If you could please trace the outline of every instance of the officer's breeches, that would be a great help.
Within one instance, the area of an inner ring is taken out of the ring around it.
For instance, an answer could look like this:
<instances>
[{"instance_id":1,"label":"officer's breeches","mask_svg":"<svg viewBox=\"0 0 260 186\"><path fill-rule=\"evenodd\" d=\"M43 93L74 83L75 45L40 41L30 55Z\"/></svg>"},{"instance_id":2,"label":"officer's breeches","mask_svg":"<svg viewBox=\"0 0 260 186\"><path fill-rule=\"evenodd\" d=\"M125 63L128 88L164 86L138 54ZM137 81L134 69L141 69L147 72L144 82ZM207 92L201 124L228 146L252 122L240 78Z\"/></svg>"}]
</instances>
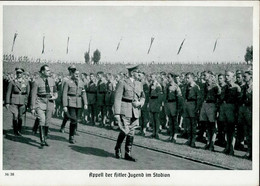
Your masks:
<instances>
[{"instance_id":1,"label":"officer's breeches","mask_svg":"<svg viewBox=\"0 0 260 186\"><path fill-rule=\"evenodd\" d=\"M79 119L81 115L81 108L78 108L68 107L68 111L70 116L71 123L72 125L76 125L77 124Z\"/></svg>"},{"instance_id":2,"label":"officer's breeches","mask_svg":"<svg viewBox=\"0 0 260 186\"><path fill-rule=\"evenodd\" d=\"M25 105L12 105L14 104L10 105L10 111L12 112L13 116L13 120L23 119L22 118L23 116L26 111L26 109Z\"/></svg>"},{"instance_id":3,"label":"officer's breeches","mask_svg":"<svg viewBox=\"0 0 260 186\"><path fill-rule=\"evenodd\" d=\"M153 133L157 135L158 135L160 123L160 117L159 112L150 112L150 116L153 124Z\"/></svg>"},{"instance_id":4,"label":"officer's breeches","mask_svg":"<svg viewBox=\"0 0 260 186\"><path fill-rule=\"evenodd\" d=\"M37 108L36 111L38 115L39 121L39 125L42 126L49 126L51 121L52 115L54 108L50 108L47 110L43 110L39 108Z\"/></svg>"}]
</instances>

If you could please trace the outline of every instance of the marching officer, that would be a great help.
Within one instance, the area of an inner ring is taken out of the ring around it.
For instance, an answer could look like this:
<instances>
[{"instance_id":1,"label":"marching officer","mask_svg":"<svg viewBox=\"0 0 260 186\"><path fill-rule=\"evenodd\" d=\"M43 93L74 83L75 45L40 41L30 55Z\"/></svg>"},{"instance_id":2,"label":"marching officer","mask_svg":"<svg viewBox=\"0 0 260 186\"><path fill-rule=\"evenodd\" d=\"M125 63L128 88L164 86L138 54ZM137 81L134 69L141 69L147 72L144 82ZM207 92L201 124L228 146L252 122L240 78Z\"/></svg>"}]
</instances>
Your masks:
<instances>
[{"instance_id":1,"label":"marching officer","mask_svg":"<svg viewBox=\"0 0 260 186\"><path fill-rule=\"evenodd\" d=\"M24 69L20 68L16 68L16 77L15 79L10 81L7 88L6 99L5 103L6 105L7 110L10 110L13 115L13 130L15 135L20 136L21 136L23 117L26 111L27 104L30 91L30 87L28 81L23 79L22 76L23 71L24 73Z\"/></svg>"},{"instance_id":2,"label":"marching officer","mask_svg":"<svg viewBox=\"0 0 260 186\"><path fill-rule=\"evenodd\" d=\"M84 104L84 109L87 109L87 99L83 81L79 78L79 71L75 69L76 70L70 71L72 72L70 80L66 81L64 85L62 97L63 105L63 109L65 113L69 116L70 120L69 142L73 144L75 143L75 141L74 137L76 129L78 122L81 117L81 110Z\"/></svg>"},{"instance_id":3,"label":"marching officer","mask_svg":"<svg viewBox=\"0 0 260 186\"><path fill-rule=\"evenodd\" d=\"M153 133L151 137L158 139L159 139L159 134L158 136L160 124L160 119L159 115L161 110L162 110L162 106L163 92L162 88L160 84L157 80L157 77L155 73L152 73L151 76L151 83L149 89L149 93L150 97L149 102L150 120L153 125Z\"/></svg>"},{"instance_id":4,"label":"marching officer","mask_svg":"<svg viewBox=\"0 0 260 186\"><path fill-rule=\"evenodd\" d=\"M242 93L240 105L241 103L241 105L239 109L238 119L239 123L244 123L245 127L247 141L248 147L247 153L245 154L244 158L252 160L252 94L253 88L252 75L252 71L246 71L244 74L245 87L244 85L241 92L241 95Z\"/></svg>"},{"instance_id":5,"label":"marching officer","mask_svg":"<svg viewBox=\"0 0 260 186\"><path fill-rule=\"evenodd\" d=\"M106 111L105 100L105 96L107 92L107 83L104 76L104 72L101 72L101 71L97 73L98 82L97 85L97 106L96 119L98 122L98 118L99 112L101 115L101 122L100 126L103 127L104 127L106 120Z\"/></svg>"},{"instance_id":6,"label":"marching officer","mask_svg":"<svg viewBox=\"0 0 260 186\"><path fill-rule=\"evenodd\" d=\"M221 93L221 89L218 84L217 84L213 81L213 77L211 77L215 75L210 71L207 71L205 72L204 73L206 82L204 87L203 94L203 101L200 113L200 121L202 125L206 126L206 130L208 141L207 139L207 143L204 148L205 149L212 151L214 150L214 145L216 137L217 128L216 127L216 120L217 110L218 104L217 106L218 99Z\"/></svg>"},{"instance_id":7,"label":"marching officer","mask_svg":"<svg viewBox=\"0 0 260 186\"><path fill-rule=\"evenodd\" d=\"M90 80L89 82L86 91L87 89L87 94L88 106L90 121L92 125L95 125L96 113L96 107L97 91L97 83L96 85L95 77L93 73L90 73Z\"/></svg>"},{"instance_id":8,"label":"marching officer","mask_svg":"<svg viewBox=\"0 0 260 186\"><path fill-rule=\"evenodd\" d=\"M226 83L223 93L221 96L221 105L219 113L219 121L223 122L224 124L224 128L227 141L225 149L224 148L223 153L231 155L234 155L234 147L236 139L235 137L236 133L235 131L236 129L236 114L238 110L238 102L240 98L241 94L241 89L238 85L234 83L234 72L230 71L227 71L225 75Z\"/></svg>"},{"instance_id":9,"label":"marching officer","mask_svg":"<svg viewBox=\"0 0 260 186\"><path fill-rule=\"evenodd\" d=\"M180 113L182 106L182 95L180 87L175 83L174 78L175 78L174 74L170 73L168 73L168 80L169 82L166 88L166 100L165 104L166 114L168 116L169 120L170 136L169 141L176 143L177 138L178 126L178 114Z\"/></svg>"},{"instance_id":10,"label":"marching officer","mask_svg":"<svg viewBox=\"0 0 260 186\"><path fill-rule=\"evenodd\" d=\"M61 84L60 90L61 92L59 93L61 97L60 98L62 101L62 96L63 90L65 83L66 82L70 80L73 72L76 70L76 67L73 65L68 67L69 75L63 78L63 80ZM65 127L66 124L69 119L69 116L67 116L67 113L64 113L64 116L60 130L60 132L64 133Z\"/></svg>"},{"instance_id":11,"label":"marching officer","mask_svg":"<svg viewBox=\"0 0 260 186\"><path fill-rule=\"evenodd\" d=\"M184 108L183 117L186 118L185 122L187 122L188 132L188 137L189 135L188 141L184 144L191 146L191 147L195 147L196 135L197 124L196 119L198 116L199 110L201 103L201 94L199 86L195 83L194 78L194 74L190 72L189 71L186 75L186 80L187 84L184 93L184 97L185 99L184 104Z\"/></svg>"},{"instance_id":12,"label":"marching officer","mask_svg":"<svg viewBox=\"0 0 260 186\"><path fill-rule=\"evenodd\" d=\"M116 88L114 106L114 110L115 118L119 126L120 130L115 148L115 152L116 158L121 158L121 145L126 136L125 151L125 159L131 161L137 161L131 156L131 152L134 139L135 129L139 124L139 119L141 112L141 108L145 101L145 96L143 91L143 87L142 83L138 81L139 76L137 71L138 65L127 66L129 77L124 79L119 82Z\"/></svg>"},{"instance_id":13,"label":"marching officer","mask_svg":"<svg viewBox=\"0 0 260 186\"><path fill-rule=\"evenodd\" d=\"M46 140L46 138L48 134L49 127L52 116L52 115L54 108L54 100L58 98L57 90L54 79L53 80L50 76L50 70L48 65L43 65L40 69L40 77L36 79L33 83L32 87L31 102L31 111L34 116L36 112L39 120L39 125L40 137L41 145L42 149L45 146L49 146L49 145Z\"/></svg>"}]
</instances>

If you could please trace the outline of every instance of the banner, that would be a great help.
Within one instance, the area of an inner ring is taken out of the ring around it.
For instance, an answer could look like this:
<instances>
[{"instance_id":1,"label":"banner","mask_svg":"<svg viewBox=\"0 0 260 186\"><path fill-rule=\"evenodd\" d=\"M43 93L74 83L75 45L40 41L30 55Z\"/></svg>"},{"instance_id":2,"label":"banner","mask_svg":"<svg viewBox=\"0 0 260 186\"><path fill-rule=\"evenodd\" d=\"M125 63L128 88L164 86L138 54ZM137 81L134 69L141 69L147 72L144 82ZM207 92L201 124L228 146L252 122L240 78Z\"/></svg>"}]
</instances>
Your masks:
<instances>
[{"instance_id":1,"label":"banner","mask_svg":"<svg viewBox=\"0 0 260 186\"><path fill-rule=\"evenodd\" d=\"M178 51L177 56L179 54L181 50L185 40L185 37L181 44Z\"/></svg>"},{"instance_id":2,"label":"banner","mask_svg":"<svg viewBox=\"0 0 260 186\"><path fill-rule=\"evenodd\" d=\"M217 38L214 45L213 52L214 52L216 48L218 39Z\"/></svg>"},{"instance_id":3,"label":"banner","mask_svg":"<svg viewBox=\"0 0 260 186\"><path fill-rule=\"evenodd\" d=\"M67 43L67 47L66 54L68 54L69 41L69 37L68 36Z\"/></svg>"},{"instance_id":4,"label":"banner","mask_svg":"<svg viewBox=\"0 0 260 186\"><path fill-rule=\"evenodd\" d=\"M151 47L153 43L154 39L155 38L151 37L151 41L150 46L148 50L148 53L146 54L149 54Z\"/></svg>"},{"instance_id":5,"label":"banner","mask_svg":"<svg viewBox=\"0 0 260 186\"><path fill-rule=\"evenodd\" d=\"M123 38L121 38L117 46L116 51L119 49L120 43L122 39Z\"/></svg>"},{"instance_id":6,"label":"banner","mask_svg":"<svg viewBox=\"0 0 260 186\"><path fill-rule=\"evenodd\" d=\"M12 49L11 51L13 52L13 50L16 38L18 34L16 33L15 32L13 40Z\"/></svg>"},{"instance_id":7,"label":"banner","mask_svg":"<svg viewBox=\"0 0 260 186\"><path fill-rule=\"evenodd\" d=\"M43 43L42 54L44 54L45 46L44 42L45 38L45 36L43 36Z\"/></svg>"}]
</instances>

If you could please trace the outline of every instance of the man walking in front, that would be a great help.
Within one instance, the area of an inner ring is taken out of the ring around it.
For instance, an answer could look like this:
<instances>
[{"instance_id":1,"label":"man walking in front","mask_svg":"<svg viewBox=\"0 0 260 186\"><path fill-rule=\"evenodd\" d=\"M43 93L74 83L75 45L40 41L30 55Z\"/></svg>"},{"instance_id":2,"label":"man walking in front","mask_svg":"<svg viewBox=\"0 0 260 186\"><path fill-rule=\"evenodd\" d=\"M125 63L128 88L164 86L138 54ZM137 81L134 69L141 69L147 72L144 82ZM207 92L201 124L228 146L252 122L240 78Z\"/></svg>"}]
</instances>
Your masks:
<instances>
[{"instance_id":1,"label":"man walking in front","mask_svg":"<svg viewBox=\"0 0 260 186\"><path fill-rule=\"evenodd\" d=\"M54 100L58 98L57 90L54 79L53 80L50 76L50 70L48 66L49 65L43 65L40 69L40 78L36 79L32 86L31 107L31 111L34 116L36 111L37 115L37 116L39 120L39 125L40 137L41 145L42 149L45 146L49 146L49 145L46 141L46 137L48 134L49 126L54 108Z\"/></svg>"},{"instance_id":2,"label":"man walking in front","mask_svg":"<svg viewBox=\"0 0 260 186\"><path fill-rule=\"evenodd\" d=\"M119 82L116 88L114 106L114 110L115 118L119 126L120 130L115 148L115 154L117 159L121 158L121 145L126 136L125 151L125 159L131 161L136 161L136 159L132 157L131 152L134 139L135 129L139 124L139 119L141 112L141 108L145 101L145 96L143 90L143 85L138 79L139 76L137 70L138 66L134 65L127 67L129 75L129 77L124 79Z\"/></svg>"}]
</instances>

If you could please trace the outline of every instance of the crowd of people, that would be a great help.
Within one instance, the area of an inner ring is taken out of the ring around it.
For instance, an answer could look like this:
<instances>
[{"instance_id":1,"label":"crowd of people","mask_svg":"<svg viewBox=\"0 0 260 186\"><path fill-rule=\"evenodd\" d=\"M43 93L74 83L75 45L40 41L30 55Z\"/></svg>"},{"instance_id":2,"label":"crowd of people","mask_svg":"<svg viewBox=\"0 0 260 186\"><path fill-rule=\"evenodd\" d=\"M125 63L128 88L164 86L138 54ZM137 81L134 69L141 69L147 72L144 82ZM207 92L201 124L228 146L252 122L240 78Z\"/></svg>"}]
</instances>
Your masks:
<instances>
[{"instance_id":1,"label":"crowd of people","mask_svg":"<svg viewBox=\"0 0 260 186\"><path fill-rule=\"evenodd\" d=\"M169 137L168 141L176 144L179 138L187 138L186 144L193 148L196 147L196 140L205 143L204 149L214 151L215 144L224 148L223 153L234 156L234 149L246 151L244 158L252 160L252 70L242 71L243 70L229 71L217 74L211 71L205 71L196 73L190 72L182 72L178 74L161 72L148 74L139 70L137 65L127 67L128 74L120 72L115 74L101 72L88 74L82 73L73 65L68 68L68 75L51 73L48 65L43 65L38 73L24 72L24 69L16 68L16 74L4 74L3 83L4 101L5 107L13 113L13 129L15 135L21 135L23 115L28 109L36 116L35 124L33 128L35 134L39 128L41 147L48 146L47 139L51 117L61 117L63 120L61 124L60 132L64 132L66 123L70 120L69 137L69 143L75 143L78 125L81 122L102 127L119 127L120 131L115 149L116 158L121 158L121 144L126 136L125 160L136 161L130 154L136 127L140 129L139 135L147 136L147 131L152 131L151 138L160 139L160 133L165 129Z\"/></svg>"}]
</instances>

